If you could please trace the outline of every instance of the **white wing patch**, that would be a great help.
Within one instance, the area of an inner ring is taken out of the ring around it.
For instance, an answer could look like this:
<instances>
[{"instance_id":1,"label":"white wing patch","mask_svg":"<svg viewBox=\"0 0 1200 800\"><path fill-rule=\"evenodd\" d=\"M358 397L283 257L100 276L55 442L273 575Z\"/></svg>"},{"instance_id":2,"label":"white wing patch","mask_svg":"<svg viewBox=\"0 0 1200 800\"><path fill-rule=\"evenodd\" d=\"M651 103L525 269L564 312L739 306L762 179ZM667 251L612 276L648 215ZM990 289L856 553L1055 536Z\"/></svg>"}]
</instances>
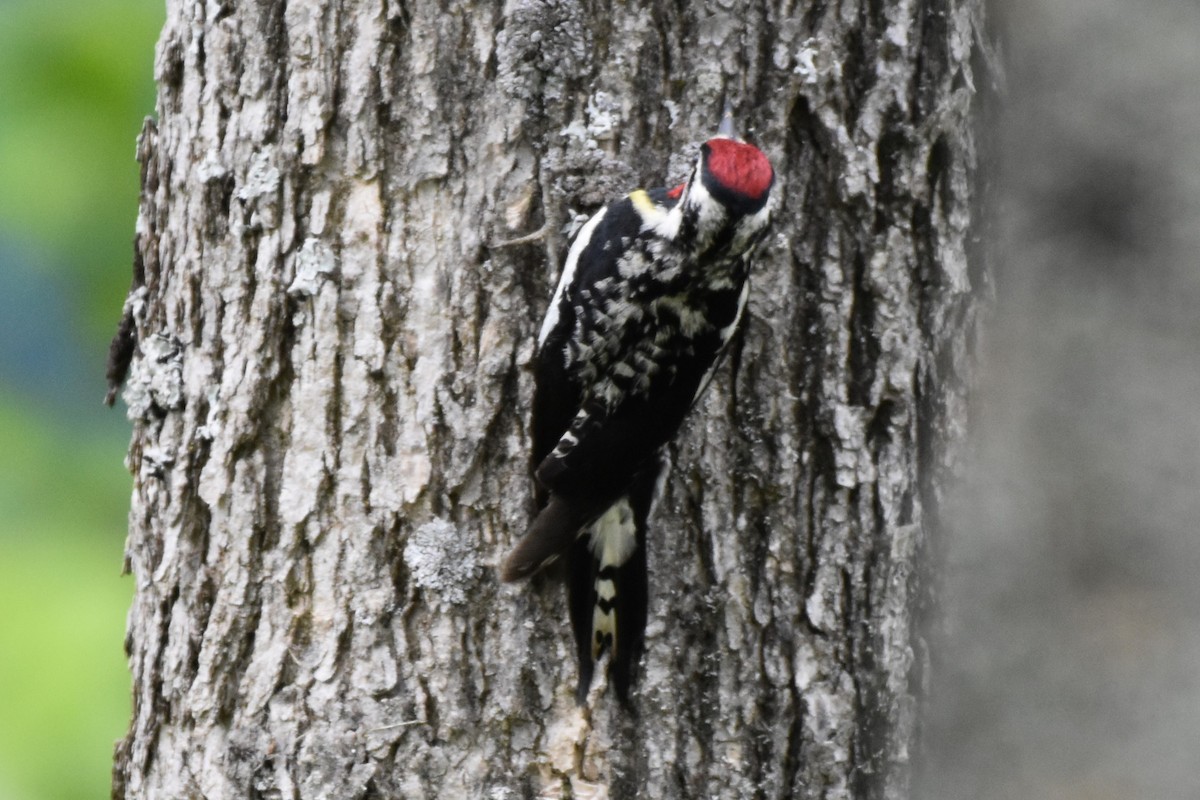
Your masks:
<instances>
[{"instance_id":1,"label":"white wing patch","mask_svg":"<svg viewBox=\"0 0 1200 800\"><path fill-rule=\"evenodd\" d=\"M571 284L581 254L590 242L594 231L608 210L607 206L599 211L585 224L576 237L569 251L563 271L540 330L538 342L539 349L558 322L560 316L559 307L567 287Z\"/></svg>"}]
</instances>

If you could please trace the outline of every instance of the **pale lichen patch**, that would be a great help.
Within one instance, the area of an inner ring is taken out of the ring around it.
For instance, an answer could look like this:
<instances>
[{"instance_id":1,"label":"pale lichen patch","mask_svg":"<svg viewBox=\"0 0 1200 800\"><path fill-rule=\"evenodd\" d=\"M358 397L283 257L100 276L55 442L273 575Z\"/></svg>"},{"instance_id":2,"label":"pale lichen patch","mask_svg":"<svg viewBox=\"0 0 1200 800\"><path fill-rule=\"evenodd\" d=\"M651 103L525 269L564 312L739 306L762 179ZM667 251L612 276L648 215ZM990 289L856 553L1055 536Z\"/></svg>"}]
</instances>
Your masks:
<instances>
[{"instance_id":1,"label":"pale lichen patch","mask_svg":"<svg viewBox=\"0 0 1200 800\"><path fill-rule=\"evenodd\" d=\"M410 536L403 551L406 564L416 585L427 593L430 598L452 604L461 604L466 602L482 571L474 539L448 521L435 518L416 528Z\"/></svg>"},{"instance_id":2,"label":"pale lichen patch","mask_svg":"<svg viewBox=\"0 0 1200 800\"><path fill-rule=\"evenodd\" d=\"M133 360L123 395L129 419L135 421L148 415L153 406L166 411L180 409L184 403L183 380L184 356L184 345L175 335L166 333L156 333L142 340L139 347L141 357Z\"/></svg>"},{"instance_id":3,"label":"pale lichen patch","mask_svg":"<svg viewBox=\"0 0 1200 800\"><path fill-rule=\"evenodd\" d=\"M335 255L331 247L321 239L314 237L308 237L293 259L294 277L287 289L288 294L297 298L311 297L317 293L321 283L337 273L337 264Z\"/></svg>"}]
</instances>

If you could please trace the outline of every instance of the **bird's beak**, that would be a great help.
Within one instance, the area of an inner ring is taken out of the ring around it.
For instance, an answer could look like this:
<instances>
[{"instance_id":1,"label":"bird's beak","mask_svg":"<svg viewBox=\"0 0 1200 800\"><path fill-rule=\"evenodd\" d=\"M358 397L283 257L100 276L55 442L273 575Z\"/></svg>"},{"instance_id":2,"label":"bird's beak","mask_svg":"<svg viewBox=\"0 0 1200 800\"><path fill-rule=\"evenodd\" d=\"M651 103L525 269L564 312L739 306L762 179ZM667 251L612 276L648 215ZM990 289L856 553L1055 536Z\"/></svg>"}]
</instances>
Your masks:
<instances>
[{"instance_id":1,"label":"bird's beak","mask_svg":"<svg viewBox=\"0 0 1200 800\"><path fill-rule=\"evenodd\" d=\"M732 108L729 104L726 104L719 127L717 132L717 136L729 138L733 139L737 138L734 124Z\"/></svg>"}]
</instances>

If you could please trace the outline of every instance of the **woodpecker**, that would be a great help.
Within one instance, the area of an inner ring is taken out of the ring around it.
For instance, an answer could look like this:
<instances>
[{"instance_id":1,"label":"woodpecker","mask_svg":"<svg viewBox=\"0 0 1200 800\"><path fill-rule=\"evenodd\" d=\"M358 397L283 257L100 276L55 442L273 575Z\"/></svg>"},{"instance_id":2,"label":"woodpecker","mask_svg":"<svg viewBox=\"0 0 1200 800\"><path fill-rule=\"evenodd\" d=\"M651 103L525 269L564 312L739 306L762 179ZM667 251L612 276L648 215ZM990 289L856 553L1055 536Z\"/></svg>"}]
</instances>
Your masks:
<instances>
[{"instance_id":1,"label":"woodpecker","mask_svg":"<svg viewBox=\"0 0 1200 800\"><path fill-rule=\"evenodd\" d=\"M576 700L585 704L597 661L607 652L609 677L620 702L627 707L643 647L648 608L646 528L662 466L661 453L710 381L744 314L751 255L766 234L774 172L764 153L735 135L732 115L727 109L715 137L705 142L686 182L672 189L637 190L599 210L577 233L541 328L535 364L531 459L538 515L502 565L502 581L525 579L558 559L565 558L569 611L580 664Z\"/></svg>"}]
</instances>

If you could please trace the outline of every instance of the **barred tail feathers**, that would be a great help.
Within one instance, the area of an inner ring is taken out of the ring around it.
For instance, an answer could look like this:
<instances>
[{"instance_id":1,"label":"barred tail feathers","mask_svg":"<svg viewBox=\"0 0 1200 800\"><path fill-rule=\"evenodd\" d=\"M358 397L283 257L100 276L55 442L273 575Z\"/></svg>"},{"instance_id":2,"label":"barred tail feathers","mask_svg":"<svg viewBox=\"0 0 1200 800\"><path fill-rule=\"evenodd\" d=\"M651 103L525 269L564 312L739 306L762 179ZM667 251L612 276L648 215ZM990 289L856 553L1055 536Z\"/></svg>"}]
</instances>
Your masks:
<instances>
[{"instance_id":1,"label":"barred tail feathers","mask_svg":"<svg viewBox=\"0 0 1200 800\"><path fill-rule=\"evenodd\" d=\"M627 704L642 651L647 615L647 577L645 543L645 514L637 515L628 496L619 500L594 522L572 547L569 583L570 609L579 662L578 703L584 703L591 685L596 663L605 652L609 653L609 675L620 702Z\"/></svg>"}]
</instances>

